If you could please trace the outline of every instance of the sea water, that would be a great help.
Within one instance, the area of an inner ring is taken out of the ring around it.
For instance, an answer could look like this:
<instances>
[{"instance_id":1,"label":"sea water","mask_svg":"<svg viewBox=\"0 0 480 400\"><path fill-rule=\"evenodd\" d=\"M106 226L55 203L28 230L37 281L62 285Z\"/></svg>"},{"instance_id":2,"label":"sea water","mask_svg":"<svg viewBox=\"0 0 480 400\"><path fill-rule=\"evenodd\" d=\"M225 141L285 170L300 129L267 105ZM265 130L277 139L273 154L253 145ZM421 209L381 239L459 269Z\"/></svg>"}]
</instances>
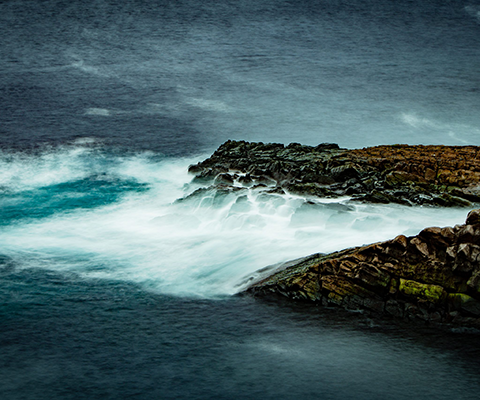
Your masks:
<instances>
[{"instance_id":1,"label":"sea water","mask_svg":"<svg viewBox=\"0 0 480 400\"><path fill-rule=\"evenodd\" d=\"M212 189L199 193L186 168L210 155L225 139L310 143L335 142L348 149L388 143L480 145L479 88L480 6L473 2L281 1L198 2L194 1L69 2L20 0L0 3L0 284L0 396L6 399L155 398L188 399L235 398L404 399L432 397L440 399L478 399L478 332L469 330L445 330L372 320L360 314L284 302L269 302L236 296L260 269L314 253L331 251L417 233L425 227L463 224L468 210L353 203L347 198L317 199L244 190L226 194Z\"/></svg>"}]
</instances>

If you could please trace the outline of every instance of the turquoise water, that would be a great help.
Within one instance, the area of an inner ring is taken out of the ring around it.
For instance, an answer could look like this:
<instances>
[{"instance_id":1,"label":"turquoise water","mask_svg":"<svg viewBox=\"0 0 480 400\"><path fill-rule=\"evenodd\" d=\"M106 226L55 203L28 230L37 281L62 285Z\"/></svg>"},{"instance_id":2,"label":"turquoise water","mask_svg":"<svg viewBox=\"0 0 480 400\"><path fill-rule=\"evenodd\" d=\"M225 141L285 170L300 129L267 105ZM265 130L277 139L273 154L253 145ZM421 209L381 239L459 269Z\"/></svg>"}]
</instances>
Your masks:
<instances>
[{"instance_id":1,"label":"turquoise water","mask_svg":"<svg viewBox=\"0 0 480 400\"><path fill-rule=\"evenodd\" d=\"M328 252L391 238L399 234L414 235L425 227L463 224L468 210L349 203L348 198L331 200L243 191L227 194L210 189L189 197L200 185L191 182L187 166L207 157L226 139L313 144L332 141L348 148L397 143L422 144L480 145L478 66L480 62L480 6L471 1L281 1L131 1L118 4L101 0L78 2L16 0L0 3L0 334L0 399L184 399L285 399L302 397L325 399L478 399L478 331L402 324L394 321L375 321L361 314L281 302L271 303L237 295L261 268L318 252Z\"/></svg>"},{"instance_id":2,"label":"turquoise water","mask_svg":"<svg viewBox=\"0 0 480 400\"><path fill-rule=\"evenodd\" d=\"M319 200L314 203L302 196L269 194L253 190L224 193L212 189L190 197L199 187L187 173L188 165L197 159L162 158L150 153L142 153L118 155L107 151L99 145L73 143L69 146L37 154L9 155L0 160L0 172L2 177L1 222L0 238L3 254L24 266L75 273L85 278L126 280L158 293L195 297L214 298L234 294L242 290L246 279L261 268L317 252L328 252L391 238L399 234L414 235L426 226L437 225L445 226L463 222L468 209L443 209L348 203L348 198Z\"/></svg>"},{"instance_id":3,"label":"turquoise water","mask_svg":"<svg viewBox=\"0 0 480 400\"><path fill-rule=\"evenodd\" d=\"M347 199L309 203L300 196L259 194L251 191L225 195L208 191L198 196L185 198L197 188L186 172L190 159L165 159L151 154L115 155L91 143L73 145L42 153L2 158L3 195L1 206L0 309L2 377L0 381L1 396L8 399L73 398L289 398L300 396L329 399L411 398L413 394L420 397L475 399L478 392L478 333L474 331L440 331L435 327L403 326L393 321L374 321L362 315L285 302L271 303L235 296L259 268L319 251L329 251L391 237L400 233L413 234L430 224L451 225L464 220L467 210L349 204Z\"/></svg>"}]
</instances>

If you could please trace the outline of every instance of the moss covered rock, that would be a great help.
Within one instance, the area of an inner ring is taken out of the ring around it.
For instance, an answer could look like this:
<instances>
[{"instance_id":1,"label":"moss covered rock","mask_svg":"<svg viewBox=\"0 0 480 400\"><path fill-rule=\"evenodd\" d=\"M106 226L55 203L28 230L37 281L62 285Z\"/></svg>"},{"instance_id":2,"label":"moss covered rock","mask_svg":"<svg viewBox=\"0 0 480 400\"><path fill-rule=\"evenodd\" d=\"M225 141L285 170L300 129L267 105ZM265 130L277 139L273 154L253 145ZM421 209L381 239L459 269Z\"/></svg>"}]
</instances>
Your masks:
<instances>
[{"instance_id":1,"label":"moss covered rock","mask_svg":"<svg viewBox=\"0 0 480 400\"><path fill-rule=\"evenodd\" d=\"M434 227L424 229L418 236L406 237L401 235L389 241L345 250L329 254L315 254L296 263L291 263L284 269L251 285L246 292L260 297L271 294L277 294L291 298L320 304L340 306L349 309L362 309L373 313L401 318L440 322L451 322L480 327L480 210L473 210L468 215L467 224L442 228Z\"/></svg>"}]
</instances>

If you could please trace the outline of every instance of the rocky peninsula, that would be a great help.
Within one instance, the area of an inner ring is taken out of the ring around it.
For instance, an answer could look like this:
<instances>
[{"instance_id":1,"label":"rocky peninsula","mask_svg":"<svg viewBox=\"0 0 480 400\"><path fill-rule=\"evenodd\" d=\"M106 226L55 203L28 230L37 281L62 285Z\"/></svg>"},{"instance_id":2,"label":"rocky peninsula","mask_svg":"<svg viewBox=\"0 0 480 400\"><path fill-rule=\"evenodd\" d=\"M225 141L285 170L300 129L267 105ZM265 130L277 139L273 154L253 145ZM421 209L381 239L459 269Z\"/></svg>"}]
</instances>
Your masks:
<instances>
[{"instance_id":1,"label":"rocky peninsula","mask_svg":"<svg viewBox=\"0 0 480 400\"><path fill-rule=\"evenodd\" d=\"M349 249L329 254L315 254L296 262L289 263L287 267L260 281L252 284L247 291L255 296L282 295L292 299L307 301L328 306L336 305L353 310L366 310L375 314L437 322L450 322L480 327L480 209L469 212L465 225L444 228L434 227L426 228L417 235L412 237L398 236L392 240Z\"/></svg>"},{"instance_id":2,"label":"rocky peninsula","mask_svg":"<svg viewBox=\"0 0 480 400\"><path fill-rule=\"evenodd\" d=\"M337 306L405 319L452 323L480 328L480 209L475 209L469 213L465 224L452 227L430 227L411 237L400 235L392 240L326 254L316 254L286 263L258 281L252 282L246 292L258 297L276 295L326 306ZM227 141L208 159L190 167L189 171L195 175L194 181L208 185L198 191L214 189L224 191L256 189L274 193L290 193L313 197L348 197L352 202L393 203L439 207L474 207L480 200L480 173L479 146L424 146L392 145L352 150L342 149L336 144L322 144L315 146L251 143L243 141Z\"/></svg>"},{"instance_id":3,"label":"rocky peninsula","mask_svg":"<svg viewBox=\"0 0 480 400\"><path fill-rule=\"evenodd\" d=\"M320 197L333 197L350 196L352 201L359 201L377 203L397 203L409 205L420 205L473 207L474 203L480 202L480 146L419 146L399 145L381 146L351 150L339 148L337 144L321 144L315 147L292 143L288 145L269 143L269 144L230 140L221 145L209 159L189 167L189 171L195 175L194 181L210 184L225 190L244 187L267 187L278 192L283 192Z\"/></svg>"}]
</instances>

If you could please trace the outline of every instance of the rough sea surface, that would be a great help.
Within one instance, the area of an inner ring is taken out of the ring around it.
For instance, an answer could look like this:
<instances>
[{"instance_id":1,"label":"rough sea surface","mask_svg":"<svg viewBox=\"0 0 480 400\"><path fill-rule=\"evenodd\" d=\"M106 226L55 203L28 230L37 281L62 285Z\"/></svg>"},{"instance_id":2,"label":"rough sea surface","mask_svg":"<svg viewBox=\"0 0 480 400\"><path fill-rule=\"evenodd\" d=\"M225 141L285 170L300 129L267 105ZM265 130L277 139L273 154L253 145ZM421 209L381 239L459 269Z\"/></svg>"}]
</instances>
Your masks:
<instances>
[{"instance_id":1,"label":"rough sea surface","mask_svg":"<svg viewBox=\"0 0 480 400\"><path fill-rule=\"evenodd\" d=\"M262 301L236 295L256 270L299 257L417 233L424 227L463 224L468 210L386 205L349 204L348 199L318 200L313 205L294 195L203 196L180 200L198 188L187 173L188 165L204 159L226 139L309 144L332 142L348 148L400 143L417 144L480 145L480 1L430 0L206 1L43 1L11 0L0 3L0 335L0 399L333 399L477 399L480 392L480 332L471 330L434 327L373 320L362 314L289 303Z\"/></svg>"}]
</instances>

